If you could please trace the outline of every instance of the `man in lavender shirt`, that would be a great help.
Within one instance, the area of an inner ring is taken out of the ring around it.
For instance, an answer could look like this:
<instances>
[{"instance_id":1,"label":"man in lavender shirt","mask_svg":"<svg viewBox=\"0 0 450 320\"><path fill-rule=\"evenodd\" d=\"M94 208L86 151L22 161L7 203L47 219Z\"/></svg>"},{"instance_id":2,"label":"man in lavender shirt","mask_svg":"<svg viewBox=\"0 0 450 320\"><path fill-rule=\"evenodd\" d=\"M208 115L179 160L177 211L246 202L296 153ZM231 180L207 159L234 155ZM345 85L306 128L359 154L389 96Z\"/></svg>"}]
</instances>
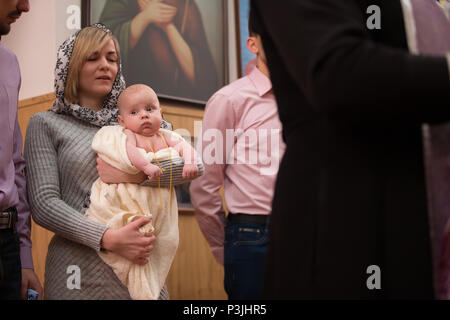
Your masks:
<instances>
[{"instance_id":1,"label":"man in lavender shirt","mask_svg":"<svg viewBox=\"0 0 450 320\"><path fill-rule=\"evenodd\" d=\"M230 300L259 299L261 295L266 252L269 241L267 229L269 220L276 176L284 147L281 136L281 125L259 32L258 24L251 12L249 19L250 36L247 42L248 49L257 55L256 66L249 67L248 74L216 92L209 100L206 107L202 127L202 156L205 168L205 174L191 183L190 190L191 200L196 210L196 218L217 262L224 265L225 276L224 285ZM229 212L226 219L222 204L222 199L218 192L224 183L225 203Z\"/></svg>"},{"instance_id":2,"label":"man in lavender shirt","mask_svg":"<svg viewBox=\"0 0 450 320\"><path fill-rule=\"evenodd\" d=\"M0 299L26 299L27 288L37 291L42 297L42 287L34 272L31 251L30 228L30 212L26 196L25 180L23 173L25 162L22 156L22 137L17 118L17 111L18 95L21 81L19 68L16 56L8 49L0 43L0 168L0 295ZM29 11L29 0L0 0L0 37L9 33L11 24L19 18L22 12Z\"/></svg>"}]
</instances>

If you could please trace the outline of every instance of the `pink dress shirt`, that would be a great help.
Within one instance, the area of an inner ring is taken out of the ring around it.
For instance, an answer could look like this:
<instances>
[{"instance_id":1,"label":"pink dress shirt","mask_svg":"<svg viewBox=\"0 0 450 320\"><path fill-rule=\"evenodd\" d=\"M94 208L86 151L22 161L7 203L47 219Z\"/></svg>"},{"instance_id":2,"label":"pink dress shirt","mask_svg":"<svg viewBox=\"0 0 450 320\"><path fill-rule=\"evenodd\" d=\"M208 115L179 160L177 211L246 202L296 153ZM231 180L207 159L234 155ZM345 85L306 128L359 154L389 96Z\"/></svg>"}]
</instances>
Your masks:
<instances>
[{"instance_id":1,"label":"pink dress shirt","mask_svg":"<svg viewBox=\"0 0 450 320\"><path fill-rule=\"evenodd\" d=\"M227 207L230 213L238 213L266 215L270 214L275 182L280 160L285 148L281 135L281 124L279 120L277 107L270 79L261 72L258 68L254 67L248 75L233 82L215 93L207 103L197 150L202 156L205 168L205 174L191 183L190 190L191 200L196 210L196 218L202 231L212 250L213 255L219 263L223 264L223 251L225 216L221 197L218 192L224 183L224 194Z\"/></svg>"},{"instance_id":2,"label":"pink dress shirt","mask_svg":"<svg viewBox=\"0 0 450 320\"><path fill-rule=\"evenodd\" d=\"M22 268L33 268L31 251L30 228L30 210L28 205L25 182L23 171L25 167L25 162L22 156L22 137L19 126L17 117L18 97L21 82L19 66L15 55L0 43L0 113L0 212L11 207L16 207L18 212L18 222L16 227L20 240L20 253Z\"/></svg>"}]
</instances>

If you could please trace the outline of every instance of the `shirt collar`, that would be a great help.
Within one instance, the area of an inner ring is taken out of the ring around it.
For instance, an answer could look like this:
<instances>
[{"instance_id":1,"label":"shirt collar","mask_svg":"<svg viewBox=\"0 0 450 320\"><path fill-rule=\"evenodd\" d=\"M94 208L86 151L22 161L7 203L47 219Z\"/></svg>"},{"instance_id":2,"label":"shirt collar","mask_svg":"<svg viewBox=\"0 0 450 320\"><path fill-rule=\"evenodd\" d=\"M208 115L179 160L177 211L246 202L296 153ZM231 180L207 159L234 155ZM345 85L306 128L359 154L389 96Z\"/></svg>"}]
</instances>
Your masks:
<instances>
[{"instance_id":1,"label":"shirt collar","mask_svg":"<svg viewBox=\"0 0 450 320\"><path fill-rule=\"evenodd\" d=\"M270 79L264 74L255 66L252 71L248 74L248 76L254 85L258 92L259 96L262 96L269 92L272 88L272 84Z\"/></svg>"}]
</instances>

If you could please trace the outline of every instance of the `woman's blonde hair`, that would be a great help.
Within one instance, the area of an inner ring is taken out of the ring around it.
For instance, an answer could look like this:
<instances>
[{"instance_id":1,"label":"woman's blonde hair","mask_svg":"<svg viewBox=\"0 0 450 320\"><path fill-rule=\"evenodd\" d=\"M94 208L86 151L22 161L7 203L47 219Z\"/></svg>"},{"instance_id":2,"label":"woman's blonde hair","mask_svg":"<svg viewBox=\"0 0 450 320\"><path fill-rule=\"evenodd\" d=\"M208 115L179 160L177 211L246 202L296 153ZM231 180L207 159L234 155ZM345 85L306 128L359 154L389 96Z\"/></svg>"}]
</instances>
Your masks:
<instances>
[{"instance_id":1,"label":"woman's blonde hair","mask_svg":"<svg viewBox=\"0 0 450 320\"><path fill-rule=\"evenodd\" d=\"M71 103L78 103L79 75L81 69L86 60L96 51L104 47L109 40L113 39L118 58L117 63L119 66L120 62L120 48L117 39L110 33L109 33L99 28L90 26L82 29L77 36L74 45L73 51L70 60L64 95L66 100Z\"/></svg>"}]
</instances>

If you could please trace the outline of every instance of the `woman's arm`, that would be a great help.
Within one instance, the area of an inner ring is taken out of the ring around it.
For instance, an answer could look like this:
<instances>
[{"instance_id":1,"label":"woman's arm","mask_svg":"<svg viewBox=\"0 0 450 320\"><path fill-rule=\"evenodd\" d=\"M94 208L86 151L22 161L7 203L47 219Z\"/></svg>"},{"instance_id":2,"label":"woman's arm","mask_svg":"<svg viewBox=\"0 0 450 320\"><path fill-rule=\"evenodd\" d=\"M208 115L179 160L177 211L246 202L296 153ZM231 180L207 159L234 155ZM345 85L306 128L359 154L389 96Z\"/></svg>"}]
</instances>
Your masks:
<instances>
[{"instance_id":1,"label":"woman's arm","mask_svg":"<svg viewBox=\"0 0 450 320\"><path fill-rule=\"evenodd\" d=\"M139 231L139 227L149 222L148 218L142 219L119 229L109 229L105 226L86 218L83 214L71 207L62 199L59 181L58 158L55 140L58 136L49 127L44 119L38 114L31 118L27 130L25 145L25 156L27 163L27 188L33 219L41 226L67 239L90 247L98 251L102 248L112 251L135 263L144 264L152 248L152 244L155 238L142 235Z\"/></svg>"},{"instance_id":2,"label":"woman's arm","mask_svg":"<svg viewBox=\"0 0 450 320\"><path fill-rule=\"evenodd\" d=\"M162 3L161 0L151 0L152 5L144 11L143 4L150 4L150 0L138 1L139 7L134 1L126 0L108 0L105 5L99 21L105 24L114 34L118 39L121 50L121 59L125 71L128 67L128 60L130 51L134 48L141 38L149 24L155 22L170 22L176 13L176 8Z\"/></svg>"},{"instance_id":3,"label":"woman's arm","mask_svg":"<svg viewBox=\"0 0 450 320\"><path fill-rule=\"evenodd\" d=\"M139 6L142 10L131 23L130 42L130 48L133 48L139 40L148 25L152 23L165 32L174 53L182 70L188 79L193 83L195 82L195 72L193 55L188 43L185 40L180 32L173 23L173 19L177 10L175 7L161 3L161 0L138 0Z\"/></svg>"},{"instance_id":4,"label":"woman's arm","mask_svg":"<svg viewBox=\"0 0 450 320\"><path fill-rule=\"evenodd\" d=\"M142 172L138 172L140 173L134 175L126 173L110 165L98 156L97 161L97 170L100 178L102 182L110 184L125 183L136 183L138 184L144 182L148 177Z\"/></svg>"},{"instance_id":5,"label":"woman's arm","mask_svg":"<svg viewBox=\"0 0 450 320\"><path fill-rule=\"evenodd\" d=\"M216 71L216 67L208 42L205 31L201 14L197 4L195 1L190 1L190 4L187 9L184 31L180 32L190 51L192 57L193 79L193 89L197 96L201 97L201 99L208 100L218 87L218 76Z\"/></svg>"},{"instance_id":6,"label":"woman's arm","mask_svg":"<svg viewBox=\"0 0 450 320\"><path fill-rule=\"evenodd\" d=\"M195 82L195 75L194 60L192 51L190 47L173 23L169 23L161 26L162 30L166 33L173 51L184 73L189 80L193 85Z\"/></svg>"},{"instance_id":7,"label":"woman's arm","mask_svg":"<svg viewBox=\"0 0 450 320\"><path fill-rule=\"evenodd\" d=\"M54 141L55 135L41 116L38 114L31 117L27 130L25 145L25 155L27 166L27 170L26 174L28 195L33 219L41 226L65 238L90 247L96 250L100 250L100 242L107 227L90 220L62 200L59 177L58 164L58 157Z\"/></svg>"},{"instance_id":8,"label":"woman's arm","mask_svg":"<svg viewBox=\"0 0 450 320\"><path fill-rule=\"evenodd\" d=\"M183 177L184 160L181 158L173 159L172 161L168 160L159 161L159 167L164 169L163 173L159 178L159 180L149 180L147 176L142 172L135 175L128 174L113 167L100 158L97 158L97 168L100 179L105 183L135 183L140 184L143 186L147 186L158 187L158 185L162 187L168 187L176 185L180 185L193 180L193 178L187 177ZM204 167L202 161L197 161L198 177L204 173Z\"/></svg>"}]
</instances>

